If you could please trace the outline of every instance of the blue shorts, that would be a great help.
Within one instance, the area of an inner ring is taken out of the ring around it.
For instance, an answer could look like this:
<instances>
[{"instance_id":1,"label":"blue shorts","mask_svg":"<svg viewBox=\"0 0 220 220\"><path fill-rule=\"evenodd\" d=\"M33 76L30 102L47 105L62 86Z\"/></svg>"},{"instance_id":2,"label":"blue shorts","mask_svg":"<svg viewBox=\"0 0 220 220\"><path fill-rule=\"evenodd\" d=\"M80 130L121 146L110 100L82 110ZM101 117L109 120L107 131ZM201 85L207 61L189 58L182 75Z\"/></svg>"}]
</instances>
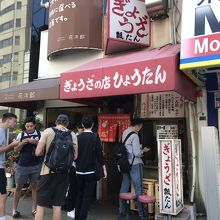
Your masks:
<instances>
[{"instance_id":1,"label":"blue shorts","mask_svg":"<svg viewBox=\"0 0 220 220\"><path fill-rule=\"evenodd\" d=\"M17 185L23 185L27 183L33 183L38 181L40 175L41 165L40 163L39 165L33 166L26 166L28 167L18 165L16 166L15 175L15 181Z\"/></svg>"}]
</instances>

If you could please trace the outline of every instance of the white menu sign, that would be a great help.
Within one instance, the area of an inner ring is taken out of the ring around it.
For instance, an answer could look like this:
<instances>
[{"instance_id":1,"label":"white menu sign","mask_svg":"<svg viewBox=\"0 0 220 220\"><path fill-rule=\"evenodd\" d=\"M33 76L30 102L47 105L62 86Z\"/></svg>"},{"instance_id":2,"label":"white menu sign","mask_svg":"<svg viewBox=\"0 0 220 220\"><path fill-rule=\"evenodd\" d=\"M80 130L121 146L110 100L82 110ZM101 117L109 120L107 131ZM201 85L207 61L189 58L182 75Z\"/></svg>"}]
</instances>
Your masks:
<instances>
[{"instance_id":1,"label":"white menu sign","mask_svg":"<svg viewBox=\"0 0 220 220\"><path fill-rule=\"evenodd\" d=\"M184 117L184 97L173 91L169 91L171 92L164 92L154 93L142 94L141 97L141 110L140 117L145 118L177 118Z\"/></svg>"},{"instance_id":2,"label":"white menu sign","mask_svg":"<svg viewBox=\"0 0 220 220\"><path fill-rule=\"evenodd\" d=\"M156 125L157 139L177 139L178 137L178 126L176 125Z\"/></svg>"}]
</instances>

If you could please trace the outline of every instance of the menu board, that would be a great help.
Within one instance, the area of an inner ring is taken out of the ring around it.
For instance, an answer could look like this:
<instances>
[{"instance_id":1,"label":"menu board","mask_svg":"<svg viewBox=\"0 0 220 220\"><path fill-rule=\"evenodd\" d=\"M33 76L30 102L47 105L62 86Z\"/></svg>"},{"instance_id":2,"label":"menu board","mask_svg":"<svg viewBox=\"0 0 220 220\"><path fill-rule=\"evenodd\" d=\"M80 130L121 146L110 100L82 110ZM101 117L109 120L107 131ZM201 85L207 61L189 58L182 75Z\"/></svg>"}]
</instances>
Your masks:
<instances>
[{"instance_id":1,"label":"menu board","mask_svg":"<svg viewBox=\"0 0 220 220\"><path fill-rule=\"evenodd\" d=\"M156 135L157 139L177 139L178 137L178 126L176 125L156 125Z\"/></svg>"},{"instance_id":2,"label":"menu board","mask_svg":"<svg viewBox=\"0 0 220 220\"><path fill-rule=\"evenodd\" d=\"M175 118L184 117L184 97L175 92L171 91L172 92L168 92L150 93L141 95L141 117L144 118Z\"/></svg>"}]
</instances>

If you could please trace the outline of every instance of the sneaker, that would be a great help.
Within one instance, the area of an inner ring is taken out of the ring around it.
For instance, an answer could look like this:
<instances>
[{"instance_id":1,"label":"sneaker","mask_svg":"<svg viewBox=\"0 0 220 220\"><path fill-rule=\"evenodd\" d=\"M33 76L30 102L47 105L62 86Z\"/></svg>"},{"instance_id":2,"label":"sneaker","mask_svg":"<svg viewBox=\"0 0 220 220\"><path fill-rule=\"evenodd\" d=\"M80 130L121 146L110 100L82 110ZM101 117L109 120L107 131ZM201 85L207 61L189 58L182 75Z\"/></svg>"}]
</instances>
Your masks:
<instances>
[{"instance_id":1,"label":"sneaker","mask_svg":"<svg viewBox=\"0 0 220 220\"><path fill-rule=\"evenodd\" d=\"M67 212L67 216L73 218L75 218L75 209L69 212Z\"/></svg>"},{"instance_id":2,"label":"sneaker","mask_svg":"<svg viewBox=\"0 0 220 220\"><path fill-rule=\"evenodd\" d=\"M36 210L32 210L32 215L34 218L36 214Z\"/></svg>"},{"instance_id":3,"label":"sneaker","mask_svg":"<svg viewBox=\"0 0 220 220\"><path fill-rule=\"evenodd\" d=\"M19 211L14 211L12 217L15 218L19 218L21 216Z\"/></svg>"}]
</instances>

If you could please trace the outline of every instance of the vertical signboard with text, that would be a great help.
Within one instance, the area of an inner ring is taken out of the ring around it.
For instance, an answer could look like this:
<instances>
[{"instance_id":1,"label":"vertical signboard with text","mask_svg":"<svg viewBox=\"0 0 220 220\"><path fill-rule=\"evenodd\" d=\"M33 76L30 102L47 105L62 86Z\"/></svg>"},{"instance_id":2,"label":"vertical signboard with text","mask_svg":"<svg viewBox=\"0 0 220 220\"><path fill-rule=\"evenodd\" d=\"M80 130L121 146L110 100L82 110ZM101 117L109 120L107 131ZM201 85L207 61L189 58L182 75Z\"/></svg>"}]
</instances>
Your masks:
<instances>
[{"instance_id":1,"label":"vertical signboard with text","mask_svg":"<svg viewBox=\"0 0 220 220\"><path fill-rule=\"evenodd\" d=\"M192 0L188 1L183 1L182 14L182 22L181 45L180 69L184 70L191 69L209 67L215 66L219 65L220 61L220 4L220 0Z\"/></svg>"},{"instance_id":2,"label":"vertical signboard with text","mask_svg":"<svg viewBox=\"0 0 220 220\"><path fill-rule=\"evenodd\" d=\"M50 0L49 17L48 40L48 57L62 53L72 49L102 49L102 29L103 7L103 1L101 0Z\"/></svg>"},{"instance_id":3,"label":"vertical signboard with text","mask_svg":"<svg viewBox=\"0 0 220 220\"><path fill-rule=\"evenodd\" d=\"M183 189L182 172L182 168L181 145L181 140L177 139L158 139L159 169L159 182L160 190L159 194L160 204L160 212L165 214L176 215L182 210L184 206L183 199Z\"/></svg>"},{"instance_id":4,"label":"vertical signboard with text","mask_svg":"<svg viewBox=\"0 0 220 220\"><path fill-rule=\"evenodd\" d=\"M128 0L124 1L118 0L108 0L108 32L106 48L106 54L120 51L127 50L132 48L145 47L150 45L150 18L147 12L145 2L144 0Z\"/></svg>"},{"instance_id":5,"label":"vertical signboard with text","mask_svg":"<svg viewBox=\"0 0 220 220\"><path fill-rule=\"evenodd\" d=\"M184 97L173 91L169 91L171 92L162 92L154 93L142 94L141 97L141 108L140 117L143 118L173 118L184 117Z\"/></svg>"}]
</instances>

